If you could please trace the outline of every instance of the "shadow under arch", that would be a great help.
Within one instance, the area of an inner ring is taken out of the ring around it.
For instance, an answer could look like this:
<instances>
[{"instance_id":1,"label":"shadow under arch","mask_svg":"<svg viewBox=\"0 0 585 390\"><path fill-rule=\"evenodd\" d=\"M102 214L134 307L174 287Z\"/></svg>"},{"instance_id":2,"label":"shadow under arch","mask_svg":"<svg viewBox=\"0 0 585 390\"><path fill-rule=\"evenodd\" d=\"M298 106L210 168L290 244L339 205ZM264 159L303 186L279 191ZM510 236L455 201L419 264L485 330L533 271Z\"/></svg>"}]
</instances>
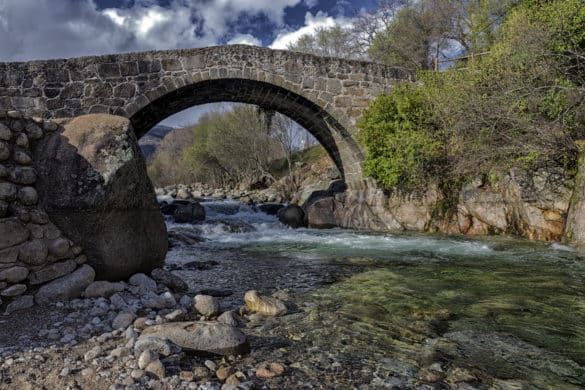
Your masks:
<instances>
[{"instance_id":1,"label":"shadow under arch","mask_svg":"<svg viewBox=\"0 0 585 390\"><path fill-rule=\"evenodd\" d=\"M203 104L221 102L231 102L253 104L268 110L272 110L288 116L309 131L324 147L345 179L348 173L356 173L356 169L361 171L362 152L349 131L345 128L330 114L323 108L304 97L291 91L267 82L253 80L232 78L227 78L202 81L178 88L156 99L145 106L131 116L130 120L136 133L137 138L140 138L154 126L165 118L190 107Z\"/></svg>"}]
</instances>

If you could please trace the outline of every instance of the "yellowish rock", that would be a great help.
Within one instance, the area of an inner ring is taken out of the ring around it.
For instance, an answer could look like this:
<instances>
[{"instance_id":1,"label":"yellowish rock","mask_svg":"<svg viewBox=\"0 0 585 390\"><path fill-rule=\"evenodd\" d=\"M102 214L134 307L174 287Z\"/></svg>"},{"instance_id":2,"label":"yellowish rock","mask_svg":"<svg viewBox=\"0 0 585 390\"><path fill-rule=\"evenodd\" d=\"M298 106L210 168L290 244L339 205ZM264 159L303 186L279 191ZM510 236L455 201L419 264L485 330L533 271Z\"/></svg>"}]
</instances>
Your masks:
<instances>
[{"instance_id":1,"label":"yellowish rock","mask_svg":"<svg viewBox=\"0 0 585 390\"><path fill-rule=\"evenodd\" d=\"M246 379L245 375L241 372L239 371L231 375L225 380L225 384L232 385L236 385L236 386Z\"/></svg>"},{"instance_id":2,"label":"yellowish rock","mask_svg":"<svg viewBox=\"0 0 585 390\"><path fill-rule=\"evenodd\" d=\"M222 366L216 371L216 375L219 380L222 381L226 380L233 372L233 370L231 367L227 366Z\"/></svg>"},{"instance_id":3,"label":"yellowish rock","mask_svg":"<svg viewBox=\"0 0 585 390\"><path fill-rule=\"evenodd\" d=\"M145 369L145 371L149 372L155 375L159 378L161 379L165 377L165 368L159 359L152 361Z\"/></svg>"},{"instance_id":4,"label":"yellowish rock","mask_svg":"<svg viewBox=\"0 0 585 390\"><path fill-rule=\"evenodd\" d=\"M265 378L263 379L272 378L282 375L284 372L284 368L282 364L275 362L264 362L259 365L256 369L256 376L259 378Z\"/></svg>"},{"instance_id":5,"label":"yellowish rock","mask_svg":"<svg viewBox=\"0 0 585 390\"><path fill-rule=\"evenodd\" d=\"M285 304L280 300L274 297L262 296L255 290L251 290L246 292L244 298L247 310L258 313L263 315L272 316L276 316L284 314L287 312L287 308Z\"/></svg>"}]
</instances>

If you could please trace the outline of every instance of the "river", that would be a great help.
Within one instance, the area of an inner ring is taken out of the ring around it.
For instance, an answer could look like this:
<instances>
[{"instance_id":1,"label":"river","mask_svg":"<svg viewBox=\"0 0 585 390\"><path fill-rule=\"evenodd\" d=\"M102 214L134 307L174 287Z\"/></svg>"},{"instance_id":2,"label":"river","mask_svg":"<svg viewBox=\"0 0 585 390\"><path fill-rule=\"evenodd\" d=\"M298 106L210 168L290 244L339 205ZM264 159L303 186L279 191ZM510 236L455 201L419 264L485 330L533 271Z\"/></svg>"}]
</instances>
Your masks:
<instances>
[{"instance_id":1,"label":"river","mask_svg":"<svg viewBox=\"0 0 585 390\"><path fill-rule=\"evenodd\" d=\"M254 359L278 359L286 364L291 373L280 385L287 388L353 388L560 389L585 388L585 254L569 246L499 237L478 238L409 234L378 234L344 230L289 229L280 224L276 218L233 201L203 202L207 215L205 223L194 225L168 223L169 230L199 237L201 242L187 244L175 242L167 257L168 266L188 281L193 290L221 296L223 309L236 309L243 304L243 292L252 289L277 294L289 300L290 314L279 318L248 323L246 332L250 335Z\"/></svg>"}]
</instances>

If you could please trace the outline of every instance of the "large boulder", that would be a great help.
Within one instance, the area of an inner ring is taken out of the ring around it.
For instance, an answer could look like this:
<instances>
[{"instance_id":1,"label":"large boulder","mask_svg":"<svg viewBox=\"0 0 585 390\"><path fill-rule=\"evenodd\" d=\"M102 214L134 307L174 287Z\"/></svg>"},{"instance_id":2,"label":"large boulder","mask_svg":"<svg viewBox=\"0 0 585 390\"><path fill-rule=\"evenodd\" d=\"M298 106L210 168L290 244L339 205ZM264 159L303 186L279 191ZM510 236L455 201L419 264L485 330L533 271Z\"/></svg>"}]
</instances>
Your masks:
<instances>
[{"instance_id":1,"label":"large boulder","mask_svg":"<svg viewBox=\"0 0 585 390\"><path fill-rule=\"evenodd\" d=\"M149 327L144 330L137 344L140 342L140 339L153 337L168 340L184 349L184 350L222 355L235 355L249 353L249 344L244 333L237 328L218 322L196 321L198 322L173 322Z\"/></svg>"},{"instance_id":2,"label":"large boulder","mask_svg":"<svg viewBox=\"0 0 585 390\"><path fill-rule=\"evenodd\" d=\"M317 228L324 229L336 227L338 224L335 217L335 199L332 197L325 197L311 203L309 207L307 207L306 211L308 226L312 228Z\"/></svg>"},{"instance_id":3,"label":"large boulder","mask_svg":"<svg viewBox=\"0 0 585 390\"><path fill-rule=\"evenodd\" d=\"M41 204L58 227L73 241L84 248L89 263L95 270L97 279L120 280L138 272L148 272L162 265L168 246L166 228L158 207L153 187L147 175L145 163L129 120L121 117L100 114L83 116L64 121L61 130L47 136L37 144L35 152L35 167L38 173L37 187Z\"/></svg>"},{"instance_id":4,"label":"large boulder","mask_svg":"<svg viewBox=\"0 0 585 390\"><path fill-rule=\"evenodd\" d=\"M305 212L301 207L297 205L289 205L280 209L277 214L279 221L285 225L295 228L306 227Z\"/></svg>"}]
</instances>

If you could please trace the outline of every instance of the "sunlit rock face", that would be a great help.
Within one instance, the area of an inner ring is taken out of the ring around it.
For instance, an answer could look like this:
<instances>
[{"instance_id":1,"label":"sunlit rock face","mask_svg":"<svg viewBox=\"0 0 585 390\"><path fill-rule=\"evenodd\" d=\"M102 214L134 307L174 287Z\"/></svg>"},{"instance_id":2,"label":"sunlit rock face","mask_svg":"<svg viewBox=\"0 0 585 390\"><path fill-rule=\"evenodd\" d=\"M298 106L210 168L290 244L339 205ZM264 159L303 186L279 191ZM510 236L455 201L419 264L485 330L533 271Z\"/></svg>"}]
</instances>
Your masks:
<instances>
[{"instance_id":1,"label":"sunlit rock face","mask_svg":"<svg viewBox=\"0 0 585 390\"><path fill-rule=\"evenodd\" d=\"M335 226L356 229L382 231L419 231L474 235L507 234L520 236L535 240L562 241L564 234L568 241L585 242L585 228L581 228L581 209L585 209L582 195L585 191L577 185L574 193L575 179L561 168L550 167L532 172L515 168L499 175L497 180L489 182L484 178L477 178L454 189L452 194L446 194L435 185L416 191L393 191L385 194L372 182L365 182L364 188L352 188L343 193L331 194L326 191L317 191L324 194L316 201L311 199L304 205L310 227L325 228ZM571 198L574 203L569 213ZM569 215L569 224L564 227Z\"/></svg>"}]
</instances>

